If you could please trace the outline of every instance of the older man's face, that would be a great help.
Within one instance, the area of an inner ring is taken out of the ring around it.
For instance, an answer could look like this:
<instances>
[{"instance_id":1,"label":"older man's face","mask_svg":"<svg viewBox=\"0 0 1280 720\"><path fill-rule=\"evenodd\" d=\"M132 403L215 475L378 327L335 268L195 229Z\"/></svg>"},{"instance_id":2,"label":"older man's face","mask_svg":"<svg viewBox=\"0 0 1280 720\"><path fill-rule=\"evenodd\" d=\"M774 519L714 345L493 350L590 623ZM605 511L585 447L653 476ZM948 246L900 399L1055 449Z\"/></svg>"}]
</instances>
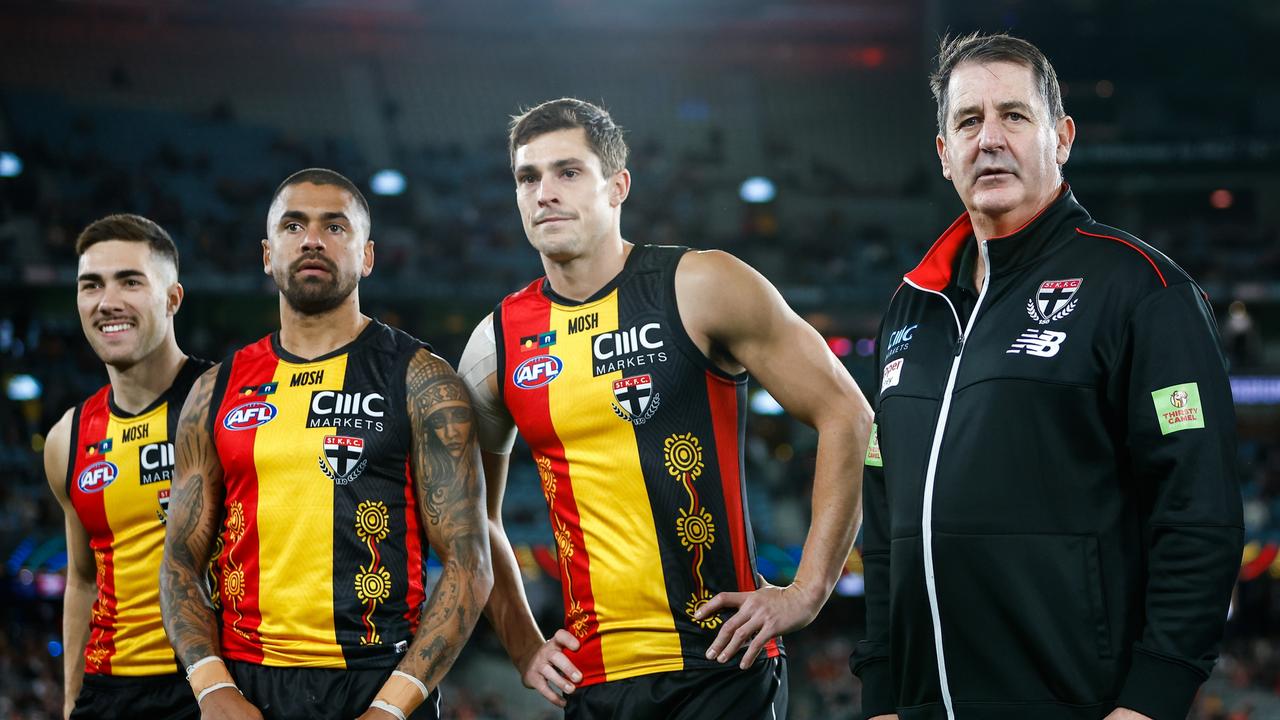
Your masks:
<instances>
[{"instance_id":1,"label":"older man's face","mask_svg":"<svg viewBox=\"0 0 1280 720\"><path fill-rule=\"evenodd\" d=\"M953 69L948 86L948 112L944 127L936 142L944 176L951 181L975 222L985 219L1009 232L1032 217L1055 198L1062 179L1060 166L1067 161L1074 136L1074 125L1070 118L1054 119L1038 89L1032 69L1016 62L965 62Z\"/></svg>"}]
</instances>

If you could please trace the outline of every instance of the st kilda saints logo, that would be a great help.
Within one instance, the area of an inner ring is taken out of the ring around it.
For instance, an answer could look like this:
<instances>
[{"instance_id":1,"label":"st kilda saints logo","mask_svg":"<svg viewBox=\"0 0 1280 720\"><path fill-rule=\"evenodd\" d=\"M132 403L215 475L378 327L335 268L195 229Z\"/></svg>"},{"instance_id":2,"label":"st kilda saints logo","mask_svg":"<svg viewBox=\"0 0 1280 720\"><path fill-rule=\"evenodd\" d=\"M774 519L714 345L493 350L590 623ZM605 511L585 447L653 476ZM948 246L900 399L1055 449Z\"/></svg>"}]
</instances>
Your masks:
<instances>
[{"instance_id":1,"label":"st kilda saints logo","mask_svg":"<svg viewBox=\"0 0 1280 720\"><path fill-rule=\"evenodd\" d=\"M319 458L320 469L326 476L338 485L346 485L358 478L368 464L368 458L363 458L364 438L337 435L323 437L323 450Z\"/></svg>"},{"instance_id":2,"label":"st kilda saints logo","mask_svg":"<svg viewBox=\"0 0 1280 720\"><path fill-rule=\"evenodd\" d=\"M1034 320L1043 325L1065 318L1075 309L1078 300L1075 296L1083 281L1082 278L1044 281L1040 285L1034 298L1028 300L1026 307L1028 315Z\"/></svg>"},{"instance_id":3,"label":"st kilda saints logo","mask_svg":"<svg viewBox=\"0 0 1280 720\"><path fill-rule=\"evenodd\" d=\"M660 395L653 388L651 375L646 374L633 377L620 379L613 382L613 392L616 401L612 403L612 409L619 418L638 426L648 421L658 409L660 402Z\"/></svg>"},{"instance_id":4,"label":"st kilda saints logo","mask_svg":"<svg viewBox=\"0 0 1280 720\"><path fill-rule=\"evenodd\" d=\"M159 508L156 512L157 517L162 525L167 525L167 514L170 498L170 489L166 488L158 491L157 497Z\"/></svg>"}]
</instances>

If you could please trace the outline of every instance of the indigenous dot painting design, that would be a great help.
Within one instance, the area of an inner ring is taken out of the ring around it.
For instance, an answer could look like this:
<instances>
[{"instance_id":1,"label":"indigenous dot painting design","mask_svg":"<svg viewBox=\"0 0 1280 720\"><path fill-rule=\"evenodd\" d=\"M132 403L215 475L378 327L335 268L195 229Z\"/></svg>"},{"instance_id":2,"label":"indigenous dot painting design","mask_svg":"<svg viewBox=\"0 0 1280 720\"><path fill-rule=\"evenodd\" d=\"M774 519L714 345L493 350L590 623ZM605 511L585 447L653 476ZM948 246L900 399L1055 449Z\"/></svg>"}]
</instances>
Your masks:
<instances>
[{"instance_id":1,"label":"indigenous dot painting design","mask_svg":"<svg viewBox=\"0 0 1280 720\"><path fill-rule=\"evenodd\" d=\"M717 627L723 622L719 616L715 615L699 620L693 615L712 598L712 594L706 586L702 574L702 565L706 554L714 543L716 528L711 515L701 504L694 482L702 475L704 467L701 441L692 433L672 434L664 440L664 464L668 473L680 482L689 497L689 507L680 509L676 521L676 531L682 546L693 554L692 567L695 588L684 608L686 613L697 625L709 630Z\"/></svg>"},{"instance_id":2,"label":"indigenous dot painting design","mask_svg":"<svg viewBox=\"0 0 1280 720\"><path fill-rule=\"evenodd\" d=\"M88 642L89 649L86 653L86 672L97 673L101 672L103 662L110 653L110 648L106 642L105 634L102 628L105 624L105 620L111 615L110 610L103 601L103 595L99 593L93 604L91 611L91 624L95 626ZM98 587L105 587L107 574L106 569L106 555L104 549L94 549L94 557L96 572L96 580Z\"/></svg>"},{"instance_id":3,"label":"indigenous dot painting design","mask_svg":"<svg viewBox=\"0 0 1280 720\"><path fill-rule=\"evenodd\" d=\"M578 638L584 638L587 633L588 614L574 595L573 582L569 567L575 551L569 527L559 515L553 512L551 515L553 524L553 534L557 549L557 555L565 594L569 600L566 613L566 617L570 631ZM545 456L535 454L535 461L545 498L549 507L553 508L557 490L557 479L553 469L551 459Z\"/></svg>"},{"instance_id":4,"label":"indigenous dot painting design","mask_svg":"<svg viewBox=\"0 0 1280 720\"><path fill-rule=\"evenodd\" d=\"M361 645L380 644L381 639L372 617L378 605L389 597L391 592L391 574L382 564L376 543L383 541L389 533L389 514L386 504L380 501L364 501L358 505L355 516L355 527L357 534L365 543L370 553L369 565L361 565L355 579L355 589L357 596L366 606L366 612L361 616L367 633L360 639Z\"/></svg>"},{"instance_id":5,"label":"indigenous dot painting design","mask_svg":"<svg viewBox=\"0 0 1280 720\"><path fill-rule=\"evenodd\" d=\"M246 523L242 501L237 500L228 505L226 520L226 536L228 540L226 558L222 573L221 594L224 602L237 615L232 624L232 631L249 641L255 641L256 632L243 630L239 624L245 619L239 608L239 603L245 598L245 574L242 565L235 560L231 549L245 535Z\"/></svg>"}]
</instances>

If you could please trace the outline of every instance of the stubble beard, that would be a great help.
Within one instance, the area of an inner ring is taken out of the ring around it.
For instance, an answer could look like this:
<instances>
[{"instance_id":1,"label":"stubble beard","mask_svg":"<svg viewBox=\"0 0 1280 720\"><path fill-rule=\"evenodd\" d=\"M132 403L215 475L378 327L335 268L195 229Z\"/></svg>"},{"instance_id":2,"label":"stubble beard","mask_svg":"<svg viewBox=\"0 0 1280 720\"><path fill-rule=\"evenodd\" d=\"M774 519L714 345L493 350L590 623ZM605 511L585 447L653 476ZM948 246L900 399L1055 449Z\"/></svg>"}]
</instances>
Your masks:
<instances>
[{"instance_id":1,"label":"stubble beard","mask_svg":"<svg viewBox=\"0 0 1280 720\"><path fill-rule=\"evenodd\" d=\"M330 311L341 305L353 293L358 281L357 277L339 278L334 274L327 279L312 277L299 279L295 276L290 276L283 282L277 277L277 285L290 308L302 315L319 315Z\"/></svg>"}]
</instances>

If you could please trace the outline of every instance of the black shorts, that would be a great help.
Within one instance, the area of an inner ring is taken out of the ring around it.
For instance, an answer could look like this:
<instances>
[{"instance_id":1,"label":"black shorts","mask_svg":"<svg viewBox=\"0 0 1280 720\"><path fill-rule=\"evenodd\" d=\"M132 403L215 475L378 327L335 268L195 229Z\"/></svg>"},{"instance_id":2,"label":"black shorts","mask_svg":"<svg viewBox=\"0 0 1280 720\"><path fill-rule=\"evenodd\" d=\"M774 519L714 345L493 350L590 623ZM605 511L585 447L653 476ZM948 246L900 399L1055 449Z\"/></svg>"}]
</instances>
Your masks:
<instances>
[{"instance_id":1,"label":"black shorts","mask_svg":"<svg viewBox=\"0 0 1280 720\"><path fill-rule=\"evenodd\" d=\"M266 720L321 720L327 718L338 720L351 720L365 712L393 669L363 670L273 667L234 661L225 662L243 695L261 711ZM440 720L440 696L438 688L407 718L411 720Z\"/></svg>"},{"instance_id":2,"label":"black shorts","mask_svg":"<svg viewBox=\"0 0 1280 720\"><path fill-rule=\"evenodd\" d=\"M154 718L158 720L198 720L200 713L193 694L183 675L175 673L170 675L152 676L115 676L86 674L71 715L72 720L133 720L137 718Z\"/></svg>"},{"instance_id":3,"label":"black shorts","mask_svg":"<svg viewBox=\"0 0 1280 720\"><path fill-rule=\"evenodd\" d=\"M607 682L582 688L566 697L565 720L784 720L787 713L788 693L786 659L780 656L756 662L746 670L740 670L735 663L719 668L702 668L653 674Z\"/></svg>"}]
</instances>

